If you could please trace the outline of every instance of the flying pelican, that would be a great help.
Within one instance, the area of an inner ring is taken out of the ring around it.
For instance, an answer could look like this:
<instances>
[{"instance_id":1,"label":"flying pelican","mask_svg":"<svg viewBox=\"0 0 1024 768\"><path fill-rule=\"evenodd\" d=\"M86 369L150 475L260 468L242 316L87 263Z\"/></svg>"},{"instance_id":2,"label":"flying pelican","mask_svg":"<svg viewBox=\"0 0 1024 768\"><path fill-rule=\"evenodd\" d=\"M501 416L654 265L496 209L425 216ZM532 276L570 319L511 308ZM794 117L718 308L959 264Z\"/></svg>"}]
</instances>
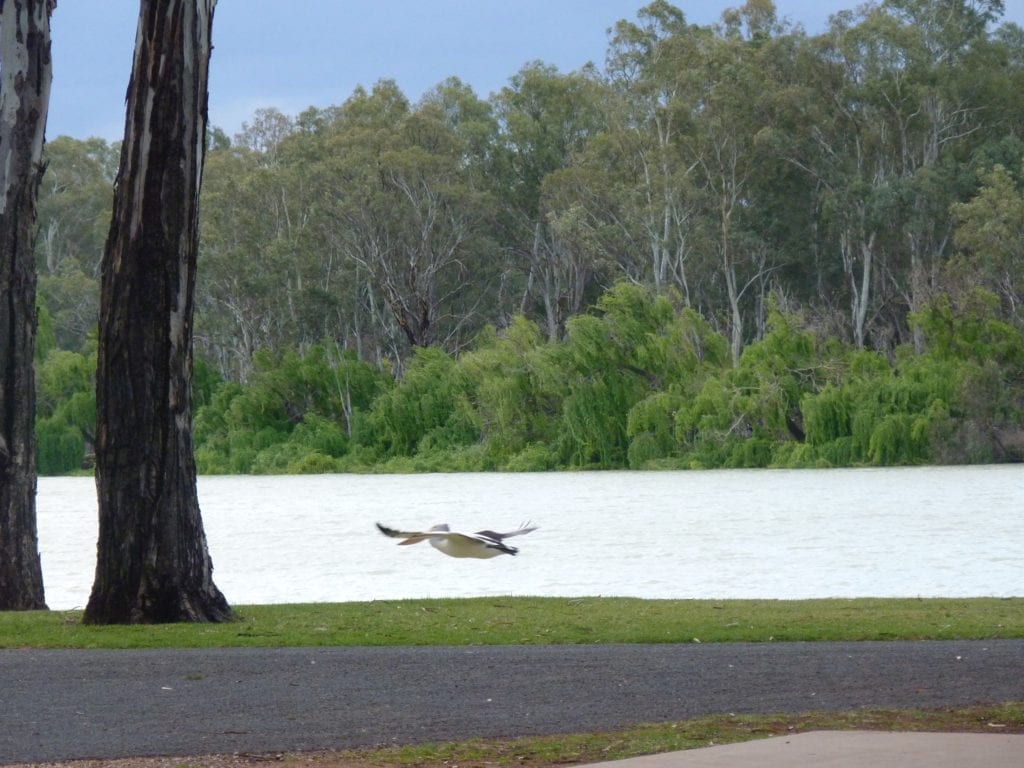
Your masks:
<instances>
[{"instance_id":1,"label":"flying pelican","mask_svg":"<svg viewBox=\"0 0 1024 768\"><path fill-rule=\"evenodd\" d=\"M451 557L488 559L502 554L517 555L518 549L505 544L503 540L510 537L529 533L537 528L526 523L515 531L504 533L485 530L474 533L463 533L451 531L447 524L436 525L426 531L401 531L384 526L378 522L376 526L385 536L404 539L398 545L411 545L427 540L434 548Z\"/></svg>"}]
</instances>

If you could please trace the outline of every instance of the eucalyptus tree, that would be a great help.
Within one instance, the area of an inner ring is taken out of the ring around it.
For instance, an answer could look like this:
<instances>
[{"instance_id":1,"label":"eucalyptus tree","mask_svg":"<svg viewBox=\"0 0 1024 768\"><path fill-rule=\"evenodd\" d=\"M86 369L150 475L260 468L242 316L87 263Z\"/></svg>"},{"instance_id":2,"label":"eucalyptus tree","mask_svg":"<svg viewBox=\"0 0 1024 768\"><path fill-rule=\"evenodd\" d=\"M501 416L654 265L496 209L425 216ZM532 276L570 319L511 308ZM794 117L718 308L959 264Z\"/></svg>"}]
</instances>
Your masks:
<instances>
[{"instance_id":1,"label":"eucalyptus tree","mask_svg":"<svg viewBox=\"0 0 1024 768\"><path fill-rule=\"evenodd\" d=\"M437 345L456 350L479 320L486 293L469 289L469 275L486 286L489 266L482 258L490 250L484 223L489 208L482 192L480 176L465 159L471 149L442 103L433 99L413 109L393 82L384 81L368 93L360 89L344 105L325 139L323 161L316 171L321 180L329 246L344 257L366 286L366 309L386 338L391 357L398 362L410 348Z\"/></svg>"},{"instance_id":2,"label":"eucalyptus tree","mask_svg":"<svg viewBox=\"0 0 1024 768\"><path fill-rule=\"evenodd\" d=\"M753 191L756 178L764 172L767 153L758 137L770 125L772 92L777 86L770 65L770 38L781 32L771 3L750 3L728 18L722 32L709 39L701 52L703 78L700 89L689 108L696 116L694 130L682 139L699 190L705 243L716 259L715 272L724 287L724 302L733 364L738 365L745 339L744 327L752 290L768 286L765 277L775 269L774 253L750 218L758 204ZM717 313L721 302L712 295L709 301L711 311Z\"/></svg>"},{"instance_id":3,"label":"eucalyptus tree","mask_svg":"<svg viewBox=\"0 0 1024 768\"><path fill-rule=\"evenodd\" d=\"M42 274L58 274L70 260L79 270L92 277L98 277L105 236L109 223L113 184L117 169L118 146L96 137L80 140L66 136L60 136L46 143L46 170L40 191L39 232L36 243L37 264Z\"/></svg>"},{"instance_id":4,"label":"eucalyptus tree","mask_svg":"<svg viewBox=\"0 0 1024 768\"><path fill-rule=\"evenodd\" d=\"M52 75L50 17L56 3L51 0L8 0L0 3L0 223L0 441L0 610L25 610L46 608L37 538L35 496L37 477L34 423L35 397L33 366L36 336L36 273L32 248L39 183L45 169L42 157Z\"/></svg>"},{"instance_id":5,"label":"eucalyptus tree","mask_svg":"<svg viewBox=\"0 0 1024 768\"><path fill-rule=\"evenodd\" d=\"M542 185L541 212L546 229L551 260L550 267L558 285L564 285L569 295L560 301L560 308L578 314L595 301L599 290L623 272L635 280L643 279L635 267L635 252L637 245L630 232L623 224L627 216L629 193L613 169L602 167L602 153L585 150L569 167L548 173ZM602 136L596 136L588 145L592 149Z\"/></svg>"},{"instance_id":6,"label":"eucalyptus tree","mask_svg":"<svg viewBox=\"0 0 1024 768\"><path fill-rule=\"evenodd\" d=\"M198 238L198 203L206 141L207 91L214 0L142 0L140 10L122 150L110 233L104 253L97 376L97 433L96 456L99 521L96 576L84 618L87 623L137 623L227 620L232 612L215 584L198 502L192 435L192 330Z\"/></svg>"},{"instance_id":7,"label":"eucalyptus tree","mask_svg":"<svg viewBox=\"0 0 1024 768\"><path fill-rule=\"evenodd\" d=\"M954 241L961 254L954 261L953 268L959 287L985 287L1000 297L1006 316L1012 320L1018 328L1024 328L1024 192L1020 178L1016 178L1007 168L997 165L982 177L982 186L972 200L952 206L951 211L955 226Z\"/></svg>"},{"instance_id":8,"label":"eucalyptus tree","mask_svg":"<svg viewBox=\"0 0 1024 768\"><path fill-rule=\"evenodd\" d=\"M276 239L272 216L267 207L268 197L272 206L277 201L275 173L262 167L258 154L246 148L225 147L208 153L205 164L201 216L201 235L199 261L204 276L197 286L196 343L205 356L216 364L223 376L246 381L252 368L253 355L259 348L275 346L281 340L279 313L274 305L282 294L280 277L267 261L264 251ZM239 269L239 265L258 260L260 269Z\"/></svg>"},{"instance_id":9,"label":"eucalyptus tree","mask_svg":"<svg viewBox=\"0 0 1024 768\"><path fill-rule=\"evenodd\" d=\"M456 77L449 77L425 93L418 106L419 110L430 112L447 125L457 138L462 164L476 173L485 174L492 172L494 162L493 151L498 138L499 125L492 104L478 97L471 87Z\"/></svg>"},{"instance_id":10,"label":"eucalyptus tree","mask_svg":"<svg viewBox=\"0 0 1024 768\"><path fill-rule=\"evenodd\" d=\"M821 191L822 219L831 232L831 248L841 266L849 308L849 325L854 343L861 348L872 334L878 347L898 343L908 331L903 315L917 308L937 289L941 266L948 254L953 229L946 211L956 198L955 165L969 139L982 125L975 81L981 50L987 45L985 27L1001 10L1001 2L935 2L931 0L895 0L834 15L828 32L819 39L820 54L815 75L807 79L819 89L814 119L805 120L805 151L790 157L812 175Z\"/></svg>"},{"instance_id":11,"label":"eucalyptus tree","mask_svg":"<svg viewBox=\"0 0 1024 768\"><path fill-rule=\"evenodd\" d=\"M99 276L105 236L109 229L113 184L117 168L117 147L99 138L81 140L60 136L46 144L47 170L40 189L38 231L35 248L40 300L54 318L57 341L62 349L82 349L95 329L98 314Z\"/></svg>"},{"instance_id":12,"label":"eucalyptus tree","mask_svg":"<svg viewBox=\"0 0 1024 768\"><path fill-rule=\"evenodd\" d=\"M548 337L555 340L562 335L566 319L584 308L588 290L592 289L592 266L569 250L567 242L553 237L542 201L544 180L548 175L565 168L574 154L582 150L588 141L605 126L601 99L604 91L595 73L589 70L563 75L553 67L535 62L521 69L493 99L501 130L499 143L495 151L497 162L491 181L497 188L504 205L501 214L501 237L520 265L524 280L522 306L524 311L539 305Z\"/></svg>"},{"instance_id":13,"label":"eucalyptus tree","mask_svg":"<svg viewBox=\"0 0 1024 768\"><path fill-rule=\"evenodd\" d=\"M284 140L296 130L295 121L274 107L262 107L257 109L251 119L243 122L241 132L234 135L233 145L249 148L261 158L265 164L272 165L276 162L278 150Z\"/></svg>"},{"instance_id":14,"label":"eucalyptus tree","mask_svg":"<svg viewBox=\"0 0 1024 768\"><path fill-rule=\"evenodd\" d=\"M235 145L209 153L204 174L200 265L203 277L197 291L197 341L205 355L216 362L224 375L245 379L251 370L253 353L261 348L307 347L330 335L336 319L329 296L337 279L337 269L332 269L331 252L320 249L315 216L317 187L308 177L308 159L288 157L286 151L277 145L260 151ZM308 142L307 137L294 136L288 143ZM258 264L258 269L238 269L244 263Z\"/></svg>"},{"instance_id":15,"label":"eucalyptus tree","mask_svg":"<svg viewBox=\"0 0 1024 768\"><path fill-rule=\"evenodd\" d=\"M693 246L690 230L695 213L692 194L694 164L681 153L680 138L693 129L695 97L704 73L700 54L712 30L687 24L683 12L664 0L658 0L638 10L636 22L621 20L614 26L605 68L615 99L609 101L605 157L625 182L623 189L624 209L616 219L627 232L634 250L648 254L646 262L625 270L631 278L651 282L658 293L672 283L681 290L688 304L691 300L687 264Z\"/></svg>"},{"instance_id":16,"label":"eucalyptus tree","mask_svg":"<svg viewBox=\"0 0 1024 768\"><path fill-rule=\"evenodd\" d=\"M938 290L940 269L949 254L953 227L946 211L957 196L954 153L964 156L964 147L989 119L977 92L978 66L990 65L987 55L990 44L987 27L1003 14L1003 0L956 0L950 3L933 0L889 0L883 5L887 18L875 20L881 44L893 50L885 91L888 104L888 122L893 139L896 172L903 189L899 230L901 237L897 252L906 252L908 263L901 269L899 290L909 311L916 311ZM920 334L915 338L920 349Z\"/></svg>"},{"instance_id":17,"label":"eucalyptus tree","mask_svg":"<svg viewBox=\"0 0 1024 768\"><path fill-rule=\"evenodd\" d=\"M872 66L878 63L869 41L859 36L852 13L846 12L833 17L828 34L816 40L817 55L807 60L809 89L792 102L792 131L781 151L787 159L810 175L817 192L818 227L826 285L832 287L827 293L843 294L848 304L846 324L857 348L865 346L872 309L877 307L876 290L880 242L887 229L893 171L886 150L887 131L873 96L875 92L868 76ZM835 264L841 280L832 281L830 265Z\"/></svg>"}]
</instances>

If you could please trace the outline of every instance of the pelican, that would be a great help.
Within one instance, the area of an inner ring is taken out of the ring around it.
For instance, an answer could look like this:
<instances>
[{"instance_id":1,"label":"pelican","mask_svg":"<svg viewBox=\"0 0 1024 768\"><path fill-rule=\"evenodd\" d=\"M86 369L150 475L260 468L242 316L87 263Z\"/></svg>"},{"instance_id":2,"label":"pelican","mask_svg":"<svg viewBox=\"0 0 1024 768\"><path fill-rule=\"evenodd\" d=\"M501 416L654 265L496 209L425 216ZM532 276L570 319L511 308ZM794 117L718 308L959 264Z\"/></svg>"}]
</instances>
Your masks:
<instances>
[{"instance_id":1,"label":"pelican","mask_svg":"<svg viewBox=\"0 0 1024 768\"><path fill-rule=\"evenodd\" d=\"M500 533L489 530L485 530L474 533L463 533L451 531L447 524L436 525L425 531L401 531L384 526L378 522L375 526L386 536L403 539L398 545L411 545L426 540L435 548L450 557L488 559L502 554L517 555L518 549L505 544L503 539L535 531L536 527L525 524L515 531Z\"/></svg>"}]
</instances>

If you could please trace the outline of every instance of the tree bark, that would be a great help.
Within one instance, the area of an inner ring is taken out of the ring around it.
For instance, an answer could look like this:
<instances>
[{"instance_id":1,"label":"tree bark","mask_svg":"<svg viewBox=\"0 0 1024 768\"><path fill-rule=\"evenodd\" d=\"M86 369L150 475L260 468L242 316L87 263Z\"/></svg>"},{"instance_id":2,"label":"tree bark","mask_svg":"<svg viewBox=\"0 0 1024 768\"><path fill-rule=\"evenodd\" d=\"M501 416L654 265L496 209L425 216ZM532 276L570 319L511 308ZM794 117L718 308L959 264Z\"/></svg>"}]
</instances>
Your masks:
<instances>
[{"instance_id":1,"label":"tree bark","mask_svg":"<svg viewBox=\"0 0 1024 768\"><path fill-rule=\"evenodd\" d=\"M56 0L0 0L0 207L0 610L46 609L36 528L36 448L34 428L35 396L33 364L36 328L36 277L33 248L38 188L44 171L42 155L52 73L49 19Z\"/></svg>"},{"instance_id":2,"label":"tree bark","mask_svg":"<svg viewBox=\"0 0 1024 768\"><path fill-rule=\"evenodd\" d=\"M204 157L211 30L215 0L142 0L112 222L103 258L97 380L97 481L100 521L96 577L85 615L86 623L141 623L227 620L232 612L215 584L198 502L191 430L192 412L191 371L199 193Z\"/></svg>"}]
</instances>

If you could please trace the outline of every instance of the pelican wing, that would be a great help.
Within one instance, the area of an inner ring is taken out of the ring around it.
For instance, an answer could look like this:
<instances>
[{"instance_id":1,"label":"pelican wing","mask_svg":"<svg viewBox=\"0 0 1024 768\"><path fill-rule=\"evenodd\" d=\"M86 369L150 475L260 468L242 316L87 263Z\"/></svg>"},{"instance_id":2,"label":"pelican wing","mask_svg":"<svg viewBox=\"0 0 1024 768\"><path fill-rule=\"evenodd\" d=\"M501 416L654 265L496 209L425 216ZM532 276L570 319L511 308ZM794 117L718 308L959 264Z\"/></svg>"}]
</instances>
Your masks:
<instances>
[{"instance_id":1,"label":"pelican wing","mask_svg":"<svg viewBox=\"0 0 1024 768\"><path fill-rule=\"evenodd\" d=\"M382 525L378 522L376 526L381 533L392 538L405 538L418 537L425 538L430 536L432 532L426 531L402 531Z\"/></svg>"},{"instance_id":2,"label":"pelican wing","mask_svg":"<svg viewBox=\"0 0 1024 768\"><path fill-rule=\"evenodd\" d=\"M420 531L402 531L385 526L379 523L375 523L379 531L388 537L405 539L398 544L403 545L408 545L418 543L427 539L441 537L449 535L447 531L447 526L439 526L438 530Z\"/></svg>"},{"instance_id":3,"label":"pelican wing","mask_svg":"<svg viewBox=\"0 0 1024 768\"><path fill-rule=\"evenodd\" d=\"M477 535L486 537L499 542L507 538L528 533L537 530L538 526L532 526L528 522L523 524L516 530L504 533L500 533L489 530L477 531Z\"/></svg>"}]
</instances>

